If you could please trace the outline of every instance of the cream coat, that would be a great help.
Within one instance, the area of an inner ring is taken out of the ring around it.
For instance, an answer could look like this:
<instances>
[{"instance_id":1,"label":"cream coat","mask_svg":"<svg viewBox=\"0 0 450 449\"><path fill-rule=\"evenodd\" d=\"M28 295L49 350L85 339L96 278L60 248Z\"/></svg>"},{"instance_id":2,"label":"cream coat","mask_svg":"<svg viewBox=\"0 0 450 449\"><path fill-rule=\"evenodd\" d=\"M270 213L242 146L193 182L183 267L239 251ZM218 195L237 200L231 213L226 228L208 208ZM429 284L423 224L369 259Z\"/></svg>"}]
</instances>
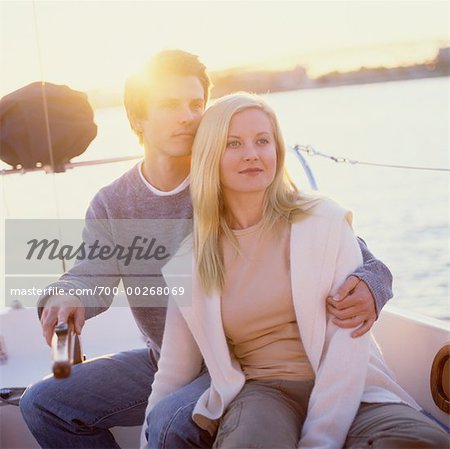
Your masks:
<instances>
[{"instance_id":1,"label":"cream coat","mask_svg":"<svg viewBox=\"0 0 450 449\"><path fill-rule=\"evenodd\" d=\"M405 402L418 409L413 399L394 382L369 334L355 339L350 337L351 330L339 328L327 319L325 301L327 295L336 291L342 282L363 262L359 247L351 228L351 215L329 200L325 200L308 213L307 217L292 225L290 247L292 296L301 338L315 374L315 384L310 398L307 416L298 446L300 448L341 448L361 401L370 402ZM245 378L235 357L229 351L223 329L219 293L206 297L200 290L193 266L192 243L189 239L163 271L169 288L184 286L184 296L172 296L169 304L159 366L149 399L146 416L158 401L196 378L200 370L203 357L211 376L211 387L198 399L192 418L201 427L213 433L225 409L240 391L245 382ZM142 447L148 447L143 436Z\"/></svg>"}]
</instances>

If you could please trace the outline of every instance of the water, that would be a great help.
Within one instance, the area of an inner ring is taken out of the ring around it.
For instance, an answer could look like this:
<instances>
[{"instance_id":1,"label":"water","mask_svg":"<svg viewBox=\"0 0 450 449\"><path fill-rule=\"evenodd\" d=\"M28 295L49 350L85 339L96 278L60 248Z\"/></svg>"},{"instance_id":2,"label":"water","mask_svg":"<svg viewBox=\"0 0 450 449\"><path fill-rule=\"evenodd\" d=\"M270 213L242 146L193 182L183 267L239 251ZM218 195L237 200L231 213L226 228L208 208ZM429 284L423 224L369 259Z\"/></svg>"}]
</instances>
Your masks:
<instances>
[{"instance_id":1,"label":"water","mask_svg":"<svg viewBox=\"0 0 450 449\"><path fill-rule=\"evenodd\" d=\"M445 320L450 320L449 299L449 269L450 265L449 238L449 173L407 170L338 164L327 159L307 157L307 161L312 168L321 190L355 212L355 232L365 239L373 253L389 266L394 276L395 305ZM324 152L357 160L406 165L449 167L449 78L441 78L270 94L265 97L278 113L287 143L308 143ZM4 216L15 218L82 217L90 199L98 189L124 172L133 162L75 169L62 174L48 175L41 173L2 177L2 194L4 198ZM142 153L136 139L129 129L123 109L114 108L96 111L96 121L99 127L98 137L78 160L88 160Z\"/></svg>"}]
</instances>

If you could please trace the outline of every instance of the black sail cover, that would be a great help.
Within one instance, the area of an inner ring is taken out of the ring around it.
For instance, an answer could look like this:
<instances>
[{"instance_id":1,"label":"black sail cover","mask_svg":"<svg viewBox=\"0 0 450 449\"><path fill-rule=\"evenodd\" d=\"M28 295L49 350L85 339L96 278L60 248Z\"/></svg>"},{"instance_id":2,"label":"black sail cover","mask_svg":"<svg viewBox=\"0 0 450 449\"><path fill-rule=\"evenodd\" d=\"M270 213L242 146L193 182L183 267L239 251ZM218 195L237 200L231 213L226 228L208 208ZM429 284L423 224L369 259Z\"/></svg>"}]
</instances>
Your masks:
<instances>
[{"instance_id":1,"label":"black sail cover","mask_svg":"<svg viewBox=\"0 0 450 449\"><path fill-rule=\"evenodd\" d=\"M93 111L85 93L73 90L67 86L48 83L35 82L4 96L0 101L0 159L14 167L20 164L25 169L35 168L39 163L45 166L51 166L50 152L52 147L53 155L53 171L63 171L65 163L69 162L71 158L83 153L97 134L97 127L93 120ZM50 146L46 122L44 100L44 94L47 106L50 134Z\"/></svg>"}]
</instances>

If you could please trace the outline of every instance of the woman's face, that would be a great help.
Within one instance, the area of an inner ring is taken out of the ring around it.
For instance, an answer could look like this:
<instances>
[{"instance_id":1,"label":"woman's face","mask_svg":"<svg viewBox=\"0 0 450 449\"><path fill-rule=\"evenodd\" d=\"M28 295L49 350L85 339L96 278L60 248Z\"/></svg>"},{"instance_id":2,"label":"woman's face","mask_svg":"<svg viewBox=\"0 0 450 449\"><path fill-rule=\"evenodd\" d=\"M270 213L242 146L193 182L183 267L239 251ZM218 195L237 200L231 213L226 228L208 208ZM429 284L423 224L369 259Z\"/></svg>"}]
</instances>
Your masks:
<instances>
[{"instance_id":1,"label":"woman's face","mask_svg":"<svg viewBox=\"0 0 450 449\"><path fill-rule=\"evenodd\" d=\"M233 116L230 122L226 147L220 163L220 177L223 193L227 197L244 193L254 193L259 192L264 193L273 180L276 172L277 156L275 139L272 124L266 113L256 108L250 108L237 113Z\"/></svg>"}]
</instances>

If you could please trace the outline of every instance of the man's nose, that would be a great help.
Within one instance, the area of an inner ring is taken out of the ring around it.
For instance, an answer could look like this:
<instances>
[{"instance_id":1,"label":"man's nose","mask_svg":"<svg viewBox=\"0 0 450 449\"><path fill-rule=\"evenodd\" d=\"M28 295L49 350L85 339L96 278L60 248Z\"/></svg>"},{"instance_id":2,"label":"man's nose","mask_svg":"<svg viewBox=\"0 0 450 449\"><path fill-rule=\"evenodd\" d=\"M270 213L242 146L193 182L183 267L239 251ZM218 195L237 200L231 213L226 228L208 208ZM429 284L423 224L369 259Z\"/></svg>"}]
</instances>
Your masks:
<instances>
[{"instance_id":1,"label":"man's nose","mask_svg":"<svg viewBox=\"0 0 450 449\"><path fill-rule=\"evenodd\" d=\"M180 109L178 117L178 122L181 124L186 124L191 122L194 120L194 116L193 112L190 107L186 106L182 106Z\"/></svg>"}]
</instances>

